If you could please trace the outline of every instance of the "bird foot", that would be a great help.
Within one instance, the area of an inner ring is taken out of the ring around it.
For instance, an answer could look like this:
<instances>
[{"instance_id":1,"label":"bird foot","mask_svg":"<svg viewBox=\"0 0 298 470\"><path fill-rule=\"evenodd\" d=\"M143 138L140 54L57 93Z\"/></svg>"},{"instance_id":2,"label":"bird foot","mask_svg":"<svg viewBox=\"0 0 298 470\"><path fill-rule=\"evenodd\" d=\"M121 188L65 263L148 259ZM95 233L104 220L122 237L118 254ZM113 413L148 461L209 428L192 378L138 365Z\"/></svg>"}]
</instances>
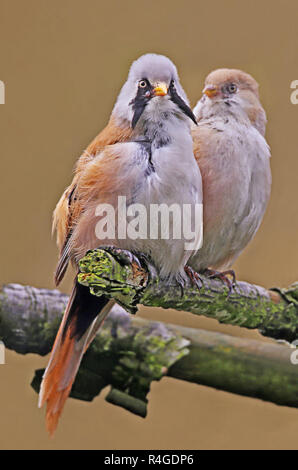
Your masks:
<instances>
[{"instance_id":1,"label":"bird foot","mask_svg":"<svg viewBox=\"0 0 298 470\"><path fill-rule=\"evenodd\" d=\"M104 250L109 253L113 256L121 263L124 265L137 265L138 268L142 269L141 261L140 260L142 256L143 255L137 256L128 250L124 249L122 249L113 245L103 245L98 247L100 249Z\"/></svg>"},{"instance_id":2,"label":"bird foot","mask_svg":"<svg viewBox=\"0 0 298 470\"><path fill-rule=\"evenodd\" d=\"M236 276L234 271L232 270L228 270L221 272L216 270L210 269L205 269L204 274L208 277L212 279L216 279L215 278L219 279L228 287L229 291L228 295L229 297L232 291L232 290L235 285L236 281ZM232 280L228 277L228 276L232 276Z\"/></svg>"},{"instance_id":3,"label":"bird foot","mask_svg":"<svg viewBox=\"0 0 298 470\"><path fill-rule=\"evenodd\" d=\"M113 245L103 245L98 247L98 248L106 251L116 258L118 261L124 265L131 266L137 270L148 271L148 265L151 261L145 254L138 252L136 254L128 250L117 247Z\"/></svg>"},{"instance_id":4,"label":"bird foot","mask_svg":"<svg viewBox=\"0 0 298 470\"><path fill-rule=\"evenodd\" d=\"M203 281L200 275L192 268L188 265L187 264L184 268L184 270L187 276L190 280L192 285L200 290L203 285Z\"/></svg>"}]
</instances>

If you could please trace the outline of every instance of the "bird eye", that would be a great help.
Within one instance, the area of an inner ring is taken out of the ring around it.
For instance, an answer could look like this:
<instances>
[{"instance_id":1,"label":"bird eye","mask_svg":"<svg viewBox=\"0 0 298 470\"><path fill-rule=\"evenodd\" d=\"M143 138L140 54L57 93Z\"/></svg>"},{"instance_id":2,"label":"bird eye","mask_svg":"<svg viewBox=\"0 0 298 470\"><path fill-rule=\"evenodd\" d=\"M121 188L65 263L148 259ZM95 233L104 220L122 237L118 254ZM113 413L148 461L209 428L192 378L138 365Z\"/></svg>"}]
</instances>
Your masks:
<instances>
[{"instance_id":1,"label":"bird eye","mask_svg":"<svg viewBox=\"0 0 298 470\"><path fill-rule=\"evenodd\" d=\"M228 85L227 88L228 92L231 93L235 93L237 90L237 85L234 83L232 83Z\"/></svg>"},{"instance_id":2,"label":"bird eye","mask_svg":"<svg viewBox=\"0 0 298 470\"><path fill-rule=\"evenodd\" d=\"M147 82L145 80L141 80L140 82L139 80L139 87L142 88L146 88L147 86Z\"/></svg>"}]
</instances>

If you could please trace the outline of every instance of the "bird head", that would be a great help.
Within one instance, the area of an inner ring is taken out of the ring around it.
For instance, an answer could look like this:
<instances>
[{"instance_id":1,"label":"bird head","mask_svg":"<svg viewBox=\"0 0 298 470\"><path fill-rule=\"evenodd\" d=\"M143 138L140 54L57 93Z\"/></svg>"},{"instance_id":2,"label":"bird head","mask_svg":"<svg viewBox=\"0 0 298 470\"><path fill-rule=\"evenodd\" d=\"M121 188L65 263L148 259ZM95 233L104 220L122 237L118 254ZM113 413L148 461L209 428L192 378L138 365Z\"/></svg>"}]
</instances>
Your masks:
<instances>
[{"instance_id":1,"label":"bird head","mask_svg":"<svg viewBox=\"0 0 298 470\"><path fill-rule=\"evenodd\" d=\"M221 111L226 112L230 112L237 116L238 115L244 114L257 129L263 134L265 133L266 116L259 99L258 84L252 76L240 70L234 69L219 69L210 73L205 80L205 86L203 90L203 96L200 102L200 106L196 106L195 110L195 114L198 118L198 112L204 110L205 112L209 110L214 113L215 109L217 113Z\"/></svg>"},{"instance_id":2,"label":"bird head","mask_svg":"<svg viewBox=\"0 0 298 470\"><path fill-rule=\"evenodd\" d=\"M127 81L122 88L119 95L113 111L113 117L119 121L126 122L133 128L147 119L160 119L161 114L172 113L179 117L186 116L196 123L196 120L190 107L185 93L180 83L176 67L167 57L155 54L147 54L142 56L133 63L130 69Z\"/></svg>"}]
</instances>

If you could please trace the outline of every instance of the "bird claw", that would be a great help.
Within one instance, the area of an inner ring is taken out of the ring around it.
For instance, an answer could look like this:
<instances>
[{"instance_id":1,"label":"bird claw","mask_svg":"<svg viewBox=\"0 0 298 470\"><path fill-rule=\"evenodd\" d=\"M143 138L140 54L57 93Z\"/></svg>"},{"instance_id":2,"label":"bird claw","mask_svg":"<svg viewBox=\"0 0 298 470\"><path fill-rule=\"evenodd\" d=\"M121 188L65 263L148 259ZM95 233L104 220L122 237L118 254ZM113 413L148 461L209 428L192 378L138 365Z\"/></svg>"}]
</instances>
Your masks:
<instances>
[{"instance_id":1,"label":"bird claw","mask_svg":"<svg viewBox=\"0 0 298 470\"><path fill-rule=\"evenodd\" d=\"M138 268L142 269L142 266L139 258L143 257L142 256L138 257L134 254L128 250L119 248L115 246L111 245L104 245L97 248L102 249L109 253L113 256L121 263L125 265L131 265L136 264Z\"/></svg>"},{"instance_id":2,"label":"bird claw","mask_svg":"<svg viewBox=\"0 0 298 470\"><path fill-rule=\"evenodd\" d=\"M229 289L228 296L229 297L232 292L234 286L235 288L236 280L236 276L234 271L232 270L227 270L222 272L210 269L208 269L203 272L209 277L209 278L214 279L216 278L221 280L228 288ZM232 276L232 282L231 280L228 276Z\"/></svg>"},{"instance_id":3,"label":"bird claw","mask_svg":"<svg viewBox=\"0 0 298 470\"><path fill-rule=\"evenodd\" d=\"M184 270L187 276L190 280L191 284L195 287L200 291L204 284L202 279L198 273L192 268L188 265L187 264L184 268Z\"/></svg>"}]
</instances>

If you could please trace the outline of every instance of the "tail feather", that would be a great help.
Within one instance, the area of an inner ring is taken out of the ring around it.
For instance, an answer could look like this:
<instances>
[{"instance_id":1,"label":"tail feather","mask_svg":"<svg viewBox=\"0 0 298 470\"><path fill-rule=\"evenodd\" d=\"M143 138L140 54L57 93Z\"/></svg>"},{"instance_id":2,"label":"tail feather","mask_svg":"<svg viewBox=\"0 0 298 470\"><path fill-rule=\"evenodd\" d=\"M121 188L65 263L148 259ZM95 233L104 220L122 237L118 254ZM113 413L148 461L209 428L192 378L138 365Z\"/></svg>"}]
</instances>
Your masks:
<instances>
[{"instance_id":1,"label":"tail feather","mask_svg":"<svg viewBox=\"0 0 298 470\"><path fill-rule=\"evenodd\" d=\"M105 297L96 297L90 294L88 288L76 284L73 289L63 319L56 337L49 362L44 374L39 395L39 408L47 402L46 419L46 428L52 436L56 428L66 400L69 395L84 353L110 310L114 302Z\"/></svg>"},{"instance_id":2,"label":"tail feather","mask_svg":"<svg viewBox=\"0 0 298 470\"><path fill-rule=\"evenodd\" d=\"M94 321L88 331L88 338L87 336L84 352L88 349L93 340L97 334L98 331L102 325L106 317L111 310L114 305L115 305L115 301L111 299L101 311L100 313Z\"/></svg>"},{"instance_id":3,"label":"tail feather","mask_svg":"<svg viewBox=\"0 0 298 470\"><path fill-rule=\"evenodd\" d=\"M62 248L60 253L60 257L55 271L54 278L55 285L58 286L62 280L68 267L70 261L71 239L72 231L70 231Z\"/></svg>"}]
</instances>

